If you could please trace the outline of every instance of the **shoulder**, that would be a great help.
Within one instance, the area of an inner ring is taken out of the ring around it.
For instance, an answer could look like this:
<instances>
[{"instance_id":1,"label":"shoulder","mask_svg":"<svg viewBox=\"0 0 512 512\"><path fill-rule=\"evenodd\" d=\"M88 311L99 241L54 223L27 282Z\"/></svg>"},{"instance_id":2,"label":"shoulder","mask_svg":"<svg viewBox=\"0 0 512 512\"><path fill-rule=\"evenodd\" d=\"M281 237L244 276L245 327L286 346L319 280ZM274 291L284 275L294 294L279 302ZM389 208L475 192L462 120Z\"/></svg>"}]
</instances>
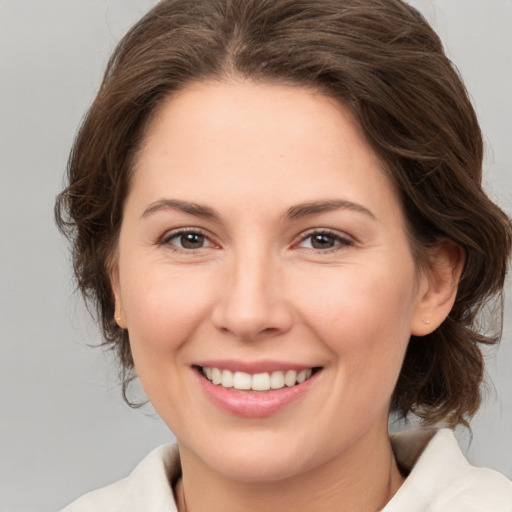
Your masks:
<instances>
[{"instance_id":1,"label":"shoulder","mask_svg":"<svg viewBox=\"0 0 512 512\"><path fill-rule=\"evenodd\" d=\"M438 433L439 439L434 438L431 456L446 466L438 468L439 478L445 479L446 485L441 489L438 496L433 500L432 511L450 510L452 512L512 512L512 482L499 472L486 468L472 466L463 455L459 448L452 431L444 428Z\"/></svg>"},{"instance_id":2,"label":"shoulder","mask_svg":"<svg viewBox=\"0 0 512 512\"><path fill-rule=\"evenodd\" d=\"M128 487L127 482L128 478L125 478L119 481L102 488L89 492L79 498L64 508L61 512L104 512L116 510L120 497L124 495Z\"/></svg>"},{"instance_id":3,"label":"shoulder","mask_svg":"<svg viewBox=\"0 0 512 512\"><path fill-rule=\"evenodd\" d=\"M485 468L470 467L465 473L461 475L433 502L434 510L446 510L448 506L450 511L457 512L512 512L512 483L503 475L495 471Z\"/></svg>"},{"instance_id":4,"label":"shoulder","mask_svg":"<svg viewBox=\"0 0 512 512\"><path fill-rule=\"evenodd\" d=\"M63 509L61 512L131 512L143 510L147 512L172 512L176 511L171 482L175 480L181 472L178 449L177 445L163 445L153 451L139 463L129 476L117 482L86 494Z\"/></svg>"},{"instance_id":5,"label":"shoulder","mask_svg":"<svg viewBox=\"0 0 512 512\"><path fill-rule=\"evenodd\" d=\"M396 457L400 464L411 472L401 488L385 508L383 512L421 511L428 512L512 512L512 482L498 472L485 468L478 468L471 465L463 455L451 430L447 429L436 430L430 429L422 430L399 435L392 439Z\"/></svg>"}]
</instances>

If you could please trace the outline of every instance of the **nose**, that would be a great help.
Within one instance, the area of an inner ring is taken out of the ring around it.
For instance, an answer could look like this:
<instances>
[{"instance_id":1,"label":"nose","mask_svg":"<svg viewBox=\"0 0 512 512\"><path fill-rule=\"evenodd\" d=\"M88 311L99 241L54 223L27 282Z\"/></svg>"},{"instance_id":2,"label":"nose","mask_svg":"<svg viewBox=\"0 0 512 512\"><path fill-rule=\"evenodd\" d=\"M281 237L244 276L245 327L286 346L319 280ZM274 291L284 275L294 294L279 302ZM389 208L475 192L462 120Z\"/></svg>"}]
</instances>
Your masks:
<instances>
[{"instance_id":1,"label":"nose","mask_svg":"<svg viewBox=\"0 0 512 512\"><path fill-rule=\"evenodd\" d=\"M244 256L234 257L227 270L227 276L218 293L218 300L213 311L213 322L217 329L227 332L244 341L249 341L264 337L275 336L288 331L291 327L293 319L292 310L283 290L283 274L277 263L268 255L251 253Z\"/></svg>"}]
</instances>

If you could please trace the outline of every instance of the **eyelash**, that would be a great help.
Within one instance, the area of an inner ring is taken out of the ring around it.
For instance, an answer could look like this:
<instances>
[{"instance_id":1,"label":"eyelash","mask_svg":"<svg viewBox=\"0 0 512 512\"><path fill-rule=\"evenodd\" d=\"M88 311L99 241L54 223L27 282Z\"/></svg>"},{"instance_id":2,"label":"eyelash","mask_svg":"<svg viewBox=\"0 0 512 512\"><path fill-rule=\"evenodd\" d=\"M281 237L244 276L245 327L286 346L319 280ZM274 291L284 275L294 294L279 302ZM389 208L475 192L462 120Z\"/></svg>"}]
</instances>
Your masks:
<instances>
[{"instance_id":1,"label":"eyelash","mask_svg":"<svg viewBox=\"0 0 512 512\"><path fill-rule=\"evenodd\" d=\"M200 229L191 227L192 228L182 228L178 230L166 233L157 244L161 246L168 246L172 251L193 252L206 248L215 246L216 244L212 242L209 235ZM338 232L327 229L316 229L300 236L298 242L293 243L292 247L298 247L308 239L312 240L316 236L325 236L334 240L334 246L324 249L320 249L312 247L304 247L304 249L317 253L328 254L354 245L354 241L347 237L340 235ZM208 242L208 245L197 248L190 248L178 247L170 242L173 240L188 234L200 235L204 240Z\"/></svg>"},{"instance_id":2,"label":"eyelash","mask_svg":"<svg viewBox=\"0 0 512 512\"><path fill-rule=\"evenodd\" d=\"M202 249L206 247L211 247L216 246L211 240L209 235L202 230L198 228L190 227L192 228L182 228L165 234L159 242L158 245L163 246L168 246L171 250L175 251L188 252L194 252ZM176 239L188 234L192 234L197 235L204 237L204 240L209 242L209 245L198 248L193 249L189 248L179 247L171 243L171 240Z\"/></svg>"},{"instance_id":3,"label":"eyelash","mask_svg":"<svg viewBox=\"0 0 512 512\"><path fill-rule=\"evenodd\" d=\"M342 235L338 232L327 229L315 229L301 236L298 242L293 246L297 246L302 243L309 239L313 240L313 237L318 236L326 236L334 240L334 245L326 249L318 249L313 247L309 247L305 248L316 253L328 254L354 245L354 241L347 237Z\"/></svg>"}]
</instances>

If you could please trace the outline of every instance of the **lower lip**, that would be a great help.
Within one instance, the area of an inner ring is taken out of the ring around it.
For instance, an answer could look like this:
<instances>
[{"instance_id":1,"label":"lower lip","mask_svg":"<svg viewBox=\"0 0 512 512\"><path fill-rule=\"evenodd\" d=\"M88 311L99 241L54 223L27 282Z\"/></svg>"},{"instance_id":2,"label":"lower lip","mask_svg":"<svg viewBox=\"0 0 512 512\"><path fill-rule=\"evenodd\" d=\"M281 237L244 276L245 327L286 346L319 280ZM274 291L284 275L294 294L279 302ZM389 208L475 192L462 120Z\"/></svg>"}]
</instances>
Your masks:
<instances>
[{"instance_id":1,"label":"lower lip","mask_svg":"<svg viewBox=\"0 0 512 512\"><path fill-rule=\"evenodd\" d=\"M305 395L316 380L319 372L314 374L304 382L290 387L285 387L280 389L261 392L239 391L232 388L225 388L220 385L215 385L199 373L196 372L203 390L209 398L215 405L232 414L243 417L252 418L271 416L281 411L291 404Z\"/></svg>"}]
</instances>

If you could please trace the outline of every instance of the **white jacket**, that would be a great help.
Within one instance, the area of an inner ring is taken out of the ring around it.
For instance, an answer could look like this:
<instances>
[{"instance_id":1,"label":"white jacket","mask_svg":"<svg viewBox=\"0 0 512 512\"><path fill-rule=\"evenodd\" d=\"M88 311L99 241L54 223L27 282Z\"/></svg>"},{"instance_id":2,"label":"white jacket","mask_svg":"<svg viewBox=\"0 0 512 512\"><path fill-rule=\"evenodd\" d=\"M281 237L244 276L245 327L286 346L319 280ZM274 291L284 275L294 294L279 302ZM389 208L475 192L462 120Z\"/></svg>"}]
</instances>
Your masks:
<instances>
[{"instance_id":1,"label":"white jacket","mask_svg":"<svg viewBox=\"0 0 512 512\"><path fill-rule=\"evenodd\" d=\"M471 466L461 452L451 430L420 429L395 435L392 439L393 450L400 466L410 472L404 484L381 512L512 512L512 482L496 471ZM177 445L164 445L151 452L134 470L128 477L104 488L86 494L67 507L61 512L177 512L171 485L179 478L181 471Z\"/></svg>"}]
</instances>

